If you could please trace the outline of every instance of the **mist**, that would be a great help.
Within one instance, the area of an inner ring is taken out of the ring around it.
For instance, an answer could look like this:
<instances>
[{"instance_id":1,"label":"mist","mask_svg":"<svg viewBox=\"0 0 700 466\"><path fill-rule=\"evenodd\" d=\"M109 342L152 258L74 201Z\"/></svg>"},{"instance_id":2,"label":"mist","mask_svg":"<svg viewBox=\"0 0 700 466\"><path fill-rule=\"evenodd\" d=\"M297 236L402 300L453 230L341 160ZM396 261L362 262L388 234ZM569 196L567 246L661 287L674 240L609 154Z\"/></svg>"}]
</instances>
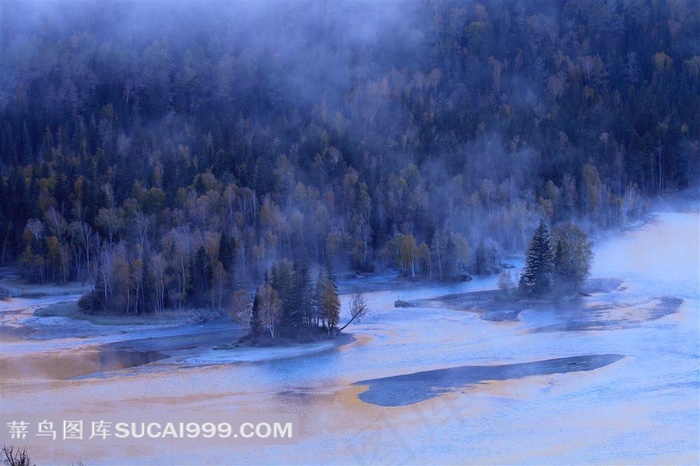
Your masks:
<instances>
[{"instance_id":1,"label":"mist","mask_svg":"<svg viewBox=\"0 0 700 466\"><path fill-rule=\"evenodd\" d=\"M482 271L475 264L478 246L485 243L494 257L493 271L506 254L522 254L539 219L553 226L573 221L591 234L625 227L643 217L644 199L698 184L698 121L690 110L698 96L692 33L698 26L688 2L614 3L580 9L575 2L318 2L36 2L2 3L2 69L0 79L0 108L4 122L0 166L2 194L15 192L31 172L25 194L17 206L2 205L3 262L21 260L31 265L25 273L32 280L94 278L103 258L115 255L121 241L129 263L167 253L165 237L188 239L191 272L196 251L203 246L211 270L220 262L231 282L259 282L268 268L281 259L306 260L360 273L398 269L403 274L395 245L408 240L420 275L433 277L432 266L451 237L460 245L456 269L463 275ZM58 225L54 212L92 239L82 247ZM65 248L57 264L43 259L51 249L44 242L54 235ZM21 236L32 218L42 222L31 243ZM664 34L648 35L652 27L660 27ZM225 259L217 253L222 247L232 253ZM134 224L148 225L140 234Z\"/></svg>"},{"instance_id":2,"label":"mist","mask_svg":"<svg viewBox=\"0 0 700 466\"><path fill-rule=\"evenodd\" d=\"M175 464L208 461L224 463L456 463L635 462L698 463L698 206L700 179L700 20L694 0L439 1L0 1L0 396L3 416L30 412L56 421L97 414L155 419L165 411L177 416L208 412L242 421L255 414L299 414L298 444L261 448L241 443L195 444L145 443L115 450L78 442L36 450L40 461L131 463L138 456Z\"/></svg>"}]
</instances>

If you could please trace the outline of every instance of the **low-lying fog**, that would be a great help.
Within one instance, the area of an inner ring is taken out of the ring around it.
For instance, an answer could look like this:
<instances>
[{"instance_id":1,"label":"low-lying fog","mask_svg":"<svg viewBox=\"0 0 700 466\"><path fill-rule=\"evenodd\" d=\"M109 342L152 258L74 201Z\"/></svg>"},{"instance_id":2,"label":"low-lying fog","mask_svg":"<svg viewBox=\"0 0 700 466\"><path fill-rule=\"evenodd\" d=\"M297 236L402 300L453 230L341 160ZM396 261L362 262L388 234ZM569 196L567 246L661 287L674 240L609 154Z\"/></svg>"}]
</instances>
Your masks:
<instances>
[{"instance_id":1,"label":"low-lying fog","mask_svg":"<svg viewBox=\"0 0 700 466\"><path fill-rule=\"evenodd\" d=\"M298 414L298 444L261 447L223 442L192 446L166 441L115 449L57 441L54 447L29 449L36 464L82 462L89 464L162 464L341 463L651 463L698 464L700 448L699 363L699 213L659 212L645 226L597 242L592 279L613 284L608 292L595 292L578 303L539 306L520 313L518 321L486 321L477 313L431 307L393 308L395 299L417 300L470 291L496 289L496 276L445 287L416 286L412 288L366 294L372 313L361 324L349 327L357 339L351 344L310 356L257 363L180 367L156 363L99 376L63 380L31 374L18 379L2 374L2 411L73 417L100 415L155 420L165 411L177 417L210 412L241 420L257 414ZM25 341L26 353L38 352L51 341Z\"/></svg>"}]
</instances>

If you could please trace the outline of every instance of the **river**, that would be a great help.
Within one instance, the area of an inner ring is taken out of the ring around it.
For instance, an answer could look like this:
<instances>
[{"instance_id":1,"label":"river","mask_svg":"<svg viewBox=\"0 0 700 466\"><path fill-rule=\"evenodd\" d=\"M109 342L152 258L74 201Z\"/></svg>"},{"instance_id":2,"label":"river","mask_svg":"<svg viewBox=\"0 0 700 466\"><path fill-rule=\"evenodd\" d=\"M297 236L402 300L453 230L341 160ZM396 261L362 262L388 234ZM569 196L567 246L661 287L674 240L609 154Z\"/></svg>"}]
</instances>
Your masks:
<instances>
[{"instance_id":1,"label":"river","mask_svg":"<svg viewBox=\"0 0 700 466\"><path fill-rule=\"evenodd\" d=\"M175 420L194 416L243 420L287 415L294 416L295 438L291 444L254 445L248 442L221 439L191 443L168 438L106 446L98 442L59 440L34 449L27 439L31 459L38 464L68 464L80 460L88 464L223 464L296 463L367 464L416 463L446 464L537 463L638 463L697 464L700 460L700 219L697 212L658 212L642 227L597 241L592 278L615 283L612 289L593 293L577 302L541 306L523 311L516 321L493 322L482 319L478 313L430 307L394 308L393 301L421 299L496 288L496 276L461 284L433 287L425 285L365 294L372 312L359 324L349 327L356 339L348 345L309 356L261 362L180 367L155 363L82 377L25 376L14 379L4 372L0 383L2 412L55 419L93 418L159 420L166 413ZM12 348L15 355L19 344L50 345L51 341L21 340L15 334Z\"/></svg>"}]
</instances>

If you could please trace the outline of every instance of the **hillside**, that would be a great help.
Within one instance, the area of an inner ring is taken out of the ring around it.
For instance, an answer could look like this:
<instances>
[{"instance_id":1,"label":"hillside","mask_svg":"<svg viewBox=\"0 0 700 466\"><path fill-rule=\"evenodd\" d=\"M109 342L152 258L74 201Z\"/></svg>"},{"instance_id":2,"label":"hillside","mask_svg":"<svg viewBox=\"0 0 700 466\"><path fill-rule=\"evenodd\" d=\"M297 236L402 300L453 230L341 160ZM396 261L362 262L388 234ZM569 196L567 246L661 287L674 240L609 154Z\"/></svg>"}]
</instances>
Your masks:
<instances>
[{"instance_id":1,"label":"hillside","mask_svg":"<svg viewBox=\"0 0 700 466\"><path fill-rule=\"evenodd\" d=\"M94 280L106 310L138 314L176 306L230 308L233 290L260 283L271 266L284 258L360 271L396 268L403 274L450 280L462 271L485 272L503 251L523 251L539 218L553 225L570 219L589 228L617 228L640 214L643 199L697 185L700 168L700 13L692 0L463 2L443 1L375 2L246 3L2 2L0 89L0 264L19 263L25 277L35 281Z\"/></svg>"}]
</instances>

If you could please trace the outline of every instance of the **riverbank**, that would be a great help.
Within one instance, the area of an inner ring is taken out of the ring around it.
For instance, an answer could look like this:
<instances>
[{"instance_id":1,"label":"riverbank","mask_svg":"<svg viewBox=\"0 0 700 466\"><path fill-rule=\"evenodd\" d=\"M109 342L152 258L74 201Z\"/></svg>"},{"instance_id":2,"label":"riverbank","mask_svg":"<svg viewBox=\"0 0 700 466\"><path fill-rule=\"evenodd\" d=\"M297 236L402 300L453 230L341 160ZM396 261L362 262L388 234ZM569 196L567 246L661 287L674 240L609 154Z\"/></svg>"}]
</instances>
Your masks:
<instances>
[{"instance_id":1,"label":"riverbank","mask_svg":"<svg viewBox=\"0 0 700 466\"><path fill-rule=\"evenodd\" d=\"M527 312L535 315L541 311L546 312L554 306L561 309L558 315L558 321L548 325L531 328L527 332L606 330L627 328L677 313L684 300L676 296L651 296L630 300L625 294L627 286L623 280L614 278L594 278L587 281L581 289L581 294L544 296L540 298L521 298L513 291L510 295L500 290L491 290L452 294L425 299L396 302L402 307L410 307L444 309L474 313L482 320L500 323L510 323L519 322L522 313Z\"/></svg>"},{"instance_id":2,"label":"riverbank","mask_svg":"<svg viewBox=\"0 0 700 466\"><path fill-rule=\"evenodd\" d=\"M0 370L21 379L46 379L63 380L77 377L104 376L108 373L127 370L133 371L148 364L150 370L158 370L158 366L177 367L235 363L262 362L304 356L331 350L355 341L351 335L343 334L333 339L261 348L240 345L239 340L248 332L229 317L210 310L175 310L147 316L128 316L96 313L88 314L79 309L77 301L85 290L80 284L54 285L31 285L22 283L16 277L5 274L0 283L10 296L0 300L0 343L2 347Z\"/></svg>"},{"instance_id":3,"label":"riverbank","mask_svg":"<svg viewBox=\"0 0 700 466\"><path fill-rule=\"evenodd\" d=\"M116 345L81 347L90 339L22 340L3 345L0 359L26 361L42 346L79 345L73 349L42 354L35 361L56 373L23 378L1 377L2 414L23 413L55 421L95 418L156 422L166 414L188 423L194 414L236 422L263 419L277 421L276 415L298 415L296 444L256 446L228 438L185 444L179 439L154 439L146 444L107 448L101 440L57 441L49 449L26 441L36 464L68 464L80 460L90 464L133 464L135 460L173 464L227 464L294 463L360 463L457 464L466 461L479 464L622 463L698 464L698 362L699 320L698 215L662 214L642 228L597 243L592 277L622 277L614 288L586 291L592 296L521 311L517 321L492 322L469 310L432 307L395 308L395 300L413 301L496 289L496 277L477 277L470 283L438 286L422 283L403 288L365 294L372 313L352 328L357 340L345 346L296 358L232 364L163 364L164 358L148 364L101 373L91 365L92 375L68 374L79 365L71 357L84 354L89 363L122 358ZM671 297L684 300L672 315L635 324L630 321L659 306L675 307ZM144 338L126 351L160 349L164 340ZM568 324L588 315L590 327L580 332ZM619 324L603 326L599 322L619 320ZM348 296L340 296L345 314ZM27 304L16 299L10 307Z\"/></svg>"},{"instance_id":4,"label":"riverbank","mask_svg":"<svg viewBox=\"0 0 700 466\"><path fill-rule=\"evenodd\" d=\"M84 294L92 289L92 285L87 283L79 282L71 282L63 284L36 284L28 283L21 278L16 267L8 266L10 267L0 267L0 300L5 300L13 298L28 298L35 299L47 297L72 295L79 294Z\"/></svg>"},{"instance_id":5,"label":"riverbank","mask_svg":"<svg viewBox=\"0 0 700 466\"><path fill-rule=\"evenodd\" d=\"M517 289L512 289L507 292L502 290L490 290L451 294L431 298L396 302L395 307L415 307L442 308L469 311L479 314L482 319L496 322L517 321L520 313L529 309L556 304L580 302L582 298L606 294L625 289L623 280L612 278L594 278L586 281L580 292L564 295L552 295L535 298L526 298L518 295Z\"/></svg>"}]
</instances>

